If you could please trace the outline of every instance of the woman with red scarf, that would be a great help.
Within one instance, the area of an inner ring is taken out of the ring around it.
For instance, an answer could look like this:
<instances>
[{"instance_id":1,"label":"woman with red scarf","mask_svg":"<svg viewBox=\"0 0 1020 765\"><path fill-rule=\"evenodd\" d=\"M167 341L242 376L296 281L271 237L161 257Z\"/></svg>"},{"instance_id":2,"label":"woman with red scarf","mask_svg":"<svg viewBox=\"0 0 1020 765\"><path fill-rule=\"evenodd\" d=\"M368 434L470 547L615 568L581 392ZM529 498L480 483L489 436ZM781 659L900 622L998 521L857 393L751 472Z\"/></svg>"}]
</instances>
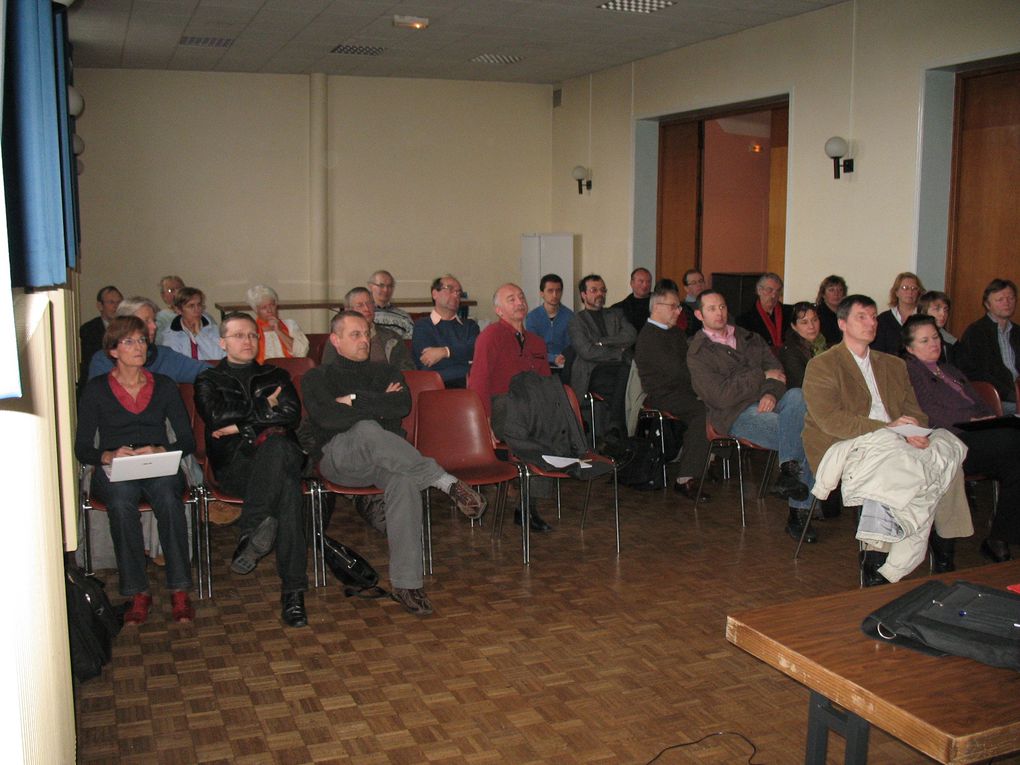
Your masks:
<instances>
[{"instance_id":1,"label":"woman with red scarf","mask_svg":"<svg viewBox=\"0 0 1020 765\"><path fill-rule=\"evenodd\" d=\"M281 320L278 315L278 294L271 288L264 285L255 285L247 291L247 301L255 312L259 338L258 353L256 360L260 364L270 358L287 358L308 356L309 341L297 323L291 319Z\"/></svg>"}]
</instances>

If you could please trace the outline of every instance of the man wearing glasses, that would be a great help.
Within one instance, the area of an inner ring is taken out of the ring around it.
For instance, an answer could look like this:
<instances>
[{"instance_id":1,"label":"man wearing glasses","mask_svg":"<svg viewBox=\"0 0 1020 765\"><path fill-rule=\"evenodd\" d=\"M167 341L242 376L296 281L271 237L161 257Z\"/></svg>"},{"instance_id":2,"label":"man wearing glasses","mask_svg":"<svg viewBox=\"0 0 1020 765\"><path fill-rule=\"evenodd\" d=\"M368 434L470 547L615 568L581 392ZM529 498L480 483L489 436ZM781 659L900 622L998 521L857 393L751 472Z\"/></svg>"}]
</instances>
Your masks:
<instances>
[{"instance_id":1,"label":"man wearing glasses","mask_svg":"<svg viewBox=\"0 0 1020 765\"><path fill-rule=\"evenodd\" d=\"M701 322L695 316L694 309L698 296L708 288L707 281L703 273L696 269L689 269L684 273L682 281L685 293L681 308L686 320L686 326L685 333L688 338L692 337L702 326Z\"/></svg>"},{"instance_id":2,"label":"man wearing glasses","mask_svg":"<svg viewBox=\"0 0 1020 765\"><path fill-rule=\"evenodd\" d=\"M411 339L413 330L413 319L407 312L391 304L396 285L393 277L387 270L379 270L372 274L367 284L375 304L375 315L373 320L376 325L388 328L394 332L402 339Z\"/></svg>"},{"instance_id":3,"label":"man wearing glasses","mask_svg":"<svg viewBox=\"0 0 1020 765\"><path fill-rule=\"evenodd\" d=\"M431 292L434 308L430 315L415 321L412 337L412 355L418 369L433 369L440 374L447 388L465 388L470 363L474 355L475 341L479 334L479 328L476 322L470 319L462 319L458 313L463 292L460 282L453 276L448 274L434 279L431 288Z\"/></svg>"},{"instance_id":4,"label":"man wearing glasses","mask_svg":"<svg viewBox=\"0 0 1020 765\"><path fill-rule=\"evenodd\" d=\"M301 416L301 403L287 371L255 361L258 348L258 328L253 318L243 313L228 314L220 326L220 343L226 355L216 367L204 370L195 381L195 408L206 424L206 451L220 488L244 499L239 523L240 537L229 568L239 576L251 573L263 557L276 547L277 570L281 581L281 619L289 628L308 625L303 595L308 586L306 569L307 555L302 507L301 472L305 457L294 434Z\"/></svg>"}]
</instances>

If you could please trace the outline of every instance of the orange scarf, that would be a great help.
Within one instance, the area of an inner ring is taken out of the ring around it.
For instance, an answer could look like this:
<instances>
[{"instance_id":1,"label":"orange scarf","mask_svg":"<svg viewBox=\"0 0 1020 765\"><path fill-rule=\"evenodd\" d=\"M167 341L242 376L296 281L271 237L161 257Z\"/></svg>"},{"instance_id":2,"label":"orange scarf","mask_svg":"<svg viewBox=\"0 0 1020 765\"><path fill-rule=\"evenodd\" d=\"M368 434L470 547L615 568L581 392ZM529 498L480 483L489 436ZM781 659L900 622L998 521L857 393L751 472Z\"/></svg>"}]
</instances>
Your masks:
<instances>
[{"instance_id":1,"label":"orange scarf","mask_svg":"<svg viewBox=\"0 0 1020 765\"><path fill-rule=\"evenodd\" d=\"M256 319L258 329L259 340L258 347L258 351L256 359L257 363L262 364L265 360L265 352L266 346L265 337L266 333L274 331L270 327L268 322L260 318ZM283 320L277 319L277 327L276 332L284 335L290 338L289 332ZM293 356L282 342L280 344L283 357L290 358Z\"/></svg>"}]
</instances>

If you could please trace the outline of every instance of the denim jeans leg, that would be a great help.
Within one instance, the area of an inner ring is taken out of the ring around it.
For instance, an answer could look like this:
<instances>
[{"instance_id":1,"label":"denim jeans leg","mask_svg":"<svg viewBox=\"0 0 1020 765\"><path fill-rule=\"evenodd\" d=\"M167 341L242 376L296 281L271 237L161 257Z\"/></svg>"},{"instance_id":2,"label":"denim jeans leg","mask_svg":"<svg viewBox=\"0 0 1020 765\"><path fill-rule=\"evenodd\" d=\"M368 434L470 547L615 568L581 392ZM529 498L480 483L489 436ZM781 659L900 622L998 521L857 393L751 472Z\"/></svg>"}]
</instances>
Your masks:
<instances>
[{"instance_id":1,"label":"denim jeans leg","mask_svg":"<svg viewBox=\"0 0 1020 765\"><path fill-rule=\"evenodd\" d=\"M780 450L781 445L779 416L775 411L764 413L758 411L758 404L754 403L745 408L736 419L730 429L730 435L741 438L768 449Z\"/></svg>"},{"instance_id":2,"label":"denim jeans leg","mask_svg":"<svg viewBox=\"0 0 1020 765\"><path fill-rule=\"evenodd\" d=\"M106 505L112 541L119 574L119 590L121 595L129 596L150 591L146 571L146 562L140 516L138 508L142 495L141 481L136 480L110 483L102 467L98 467L93 474L91 492L94 497Z\"/></svg>"},{"instance_id":3,"label":"denim jeans leg","mask_svg":"<svg viewBox=\"0 0 1020 765\"><path fill-rule=\"evenodd\" d=\"M787 391L777 404L775 411L779 416L780 443L779 452L779 459L781 463L791 460L795 460L801 464L805 463L805 454L802 440L802 436L806 406L801 389L795 388Z\"/></svg>"},{"instance_id":4,"label":"denim jeans leg","mask_svg":"<svg viewBox=\"0 0 1020 765\"><path fill-rule=\"evenodd\" d=\"M192 583L187 522L183 502L184 480L183 475L179 472L174 475L141 480L143 492L156 518L159 537L166 563L166 581L168 589L172 591L186 591L191 589Z\"/></svg>"}]
</instances>

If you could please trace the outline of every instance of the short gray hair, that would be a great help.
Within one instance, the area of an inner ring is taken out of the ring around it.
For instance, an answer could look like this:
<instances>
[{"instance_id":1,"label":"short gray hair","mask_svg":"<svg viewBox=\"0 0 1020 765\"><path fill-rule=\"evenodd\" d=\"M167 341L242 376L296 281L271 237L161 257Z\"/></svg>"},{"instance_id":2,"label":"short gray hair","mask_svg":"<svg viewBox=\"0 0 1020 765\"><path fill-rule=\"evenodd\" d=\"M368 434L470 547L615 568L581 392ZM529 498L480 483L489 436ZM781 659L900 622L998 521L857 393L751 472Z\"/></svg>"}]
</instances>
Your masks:
<instances>
[{"instance_id":1,"label":"short gray hair","mask_svg":"<svg viewBox=\"0 0 1020 765\"><path fill-rule=\"evenodd\" d=\"M333 334L339 334L339 327L349 318L356 318L368 324L367 321L361 313L350 310L343 310L335 315L331 320L330 325L330 332Z\"/></svg>"},{"instance_id":2,"label":"short gray hair","mask_svg":"<svg viewBox=\"0 0 1020 765\"><path fill-rule=\"evenodd\" d=\"M784 284L782 278L777 274L773 272L766 272L757 280L755 289L756 290L764 285L767 280L775 280L779 285L782 290Z\"/></svg>"},{"instance_id":3,"label":"short gray hair","mask_svg":"<svg viewBox=\"0 0 1020 765\"><path fill-rule=\"evenodd\" d=\"M147 306L152 309L154 316L159 313L159 309L154 301L142 296L136 296L122 300L117 309L115 316L120 317L133 316L138 309L144 306Z\"/></svg>"},{"instance_id":4,"label":"short gray hair","mask_svg":"<svg viewBox=\"0 0 1020 765\"><path fill-rule=\"evenodd\" d=\"M279 302L278 294L274 289L265 285L259 284L248 289L246 297L248 303L253 310L257 311L259 307L266 302L270 301L275 303Z\"/></svg>"},{"instance_id":5,"label":"short gray hair","mask_svg":"<svg viewBox=\"0 0 1020 765\"><path fill-rule=\"evenodd\" d=\"M679 296L678 292L670 288L663 287L659 287L652 292L650 296L649 307L650 309L661 303L665 302L670 297L674 297L679 303Z\"/></svg>"},{"instance_id":6,"label":"short gray hair","mask_svg":"<svg viewBox=\"0 0 1020 765\"><path fill-rule=\"evenodd\" d=\"M371 299L371 291L366 287L357 286L351 289L344 295L344 304L345 308L349 306L355 295L362 294L368 295Z\"/></svg>"}]
</instances>

